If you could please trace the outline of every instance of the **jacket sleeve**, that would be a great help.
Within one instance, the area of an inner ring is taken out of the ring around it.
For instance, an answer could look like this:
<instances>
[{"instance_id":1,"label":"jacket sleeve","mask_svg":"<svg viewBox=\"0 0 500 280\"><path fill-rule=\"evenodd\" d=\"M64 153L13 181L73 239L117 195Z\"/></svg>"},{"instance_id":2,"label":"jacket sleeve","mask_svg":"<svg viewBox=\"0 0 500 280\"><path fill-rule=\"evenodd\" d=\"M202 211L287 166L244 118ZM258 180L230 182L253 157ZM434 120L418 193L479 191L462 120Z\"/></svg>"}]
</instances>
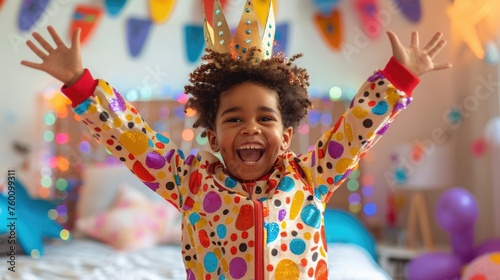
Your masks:
<instances>
[{"instance_id":1,"label":"jacket sleeve","mask_svg":"<svg viewBox=\"0 0 500 280\"><path fill-rule=\"evenodd\" d=\"M183 184L185 178L190 175L191 165L195 159L191 156L186 160L183 154L169 138L151 129L141 116L135 107L123 98L118 91L103 80L95 80L87 69L81 77L72 87L62 87L63 93L72 100L73 109L81 118L95 138L106 147L109 152L125 164L144 184L167 200L179 209L182 205L182 189L187 183Z\"/></svg>"},{"instance_id":2,"label":"jacket sleeve","mask_svg":"<svg viewBox=\"0 0 500 280\"><path fill-rule=\"evenodd\" d=\"M396 59L391 58L385 68L377 71L364 82L344 113L337 121L333 128L327 131L317 142L310 152L300 157L300 164L305 172L306 179L314 188L315 196L326 203L333 192L350 174L356 168L359 161L374 144L384 135L395 118L412 101L411 94L420 80L402 66Z\"/></svg>"}]
</instances>

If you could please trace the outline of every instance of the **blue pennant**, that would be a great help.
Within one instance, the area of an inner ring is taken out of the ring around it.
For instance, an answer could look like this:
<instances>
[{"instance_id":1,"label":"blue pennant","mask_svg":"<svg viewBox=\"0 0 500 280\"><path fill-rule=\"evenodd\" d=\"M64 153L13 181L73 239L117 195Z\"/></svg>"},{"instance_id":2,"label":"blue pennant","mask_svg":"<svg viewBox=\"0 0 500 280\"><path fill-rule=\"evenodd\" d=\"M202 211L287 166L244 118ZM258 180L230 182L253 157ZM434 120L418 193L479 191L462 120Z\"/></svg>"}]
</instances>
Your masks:
<instances>
[{"instance_id":1,"label":"blue pennant","mask_svg":"<svg viewBox=\"0 0 500 280\"><path fill-rule=\"evenodd\" d=\"M185 25L184 28L184 35L186 50L188 61L192 63L197 62L203 52L205 47L204 34L203 26L195 25Z\"/></svg>"},{"instance_id":2,"label":"blue pennant","mask_svg":"<svg viewBox=\"0 0 500 280\"><path fill-rule=\"evenodd\" d=\"M118 15L126 4L126 0L105 0L104 3L104 4L109 15L114 16Z\"/></svg>"}]
</instances>

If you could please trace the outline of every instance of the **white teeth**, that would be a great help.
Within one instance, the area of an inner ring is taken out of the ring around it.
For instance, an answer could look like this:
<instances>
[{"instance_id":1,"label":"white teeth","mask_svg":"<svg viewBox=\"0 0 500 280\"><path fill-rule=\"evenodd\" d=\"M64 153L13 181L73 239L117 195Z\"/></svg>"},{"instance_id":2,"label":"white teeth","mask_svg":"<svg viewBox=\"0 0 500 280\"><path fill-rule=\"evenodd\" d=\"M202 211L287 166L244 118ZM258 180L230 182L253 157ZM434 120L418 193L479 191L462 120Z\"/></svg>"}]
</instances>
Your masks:
<instances>
[{"instance_id":1,"label":"white teeth","mask_svg":"<svg viewBox=\"0 0 500 280\"><path fill-rule=\"evenodd\" d=\"M247 145L245 145L238 148L239 150L248 149L262 149L264 148L259 145L251 144Z\"/></svg>"}]
</instances>

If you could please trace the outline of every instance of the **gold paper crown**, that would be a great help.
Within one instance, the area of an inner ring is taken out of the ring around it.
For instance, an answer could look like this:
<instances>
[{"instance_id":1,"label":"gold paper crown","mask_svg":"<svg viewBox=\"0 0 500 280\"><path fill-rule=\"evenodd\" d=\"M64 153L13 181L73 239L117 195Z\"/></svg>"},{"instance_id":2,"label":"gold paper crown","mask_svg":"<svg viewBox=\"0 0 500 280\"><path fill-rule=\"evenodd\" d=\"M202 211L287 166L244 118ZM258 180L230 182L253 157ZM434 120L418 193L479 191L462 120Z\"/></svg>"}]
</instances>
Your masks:
<instances>
[{"instance_id":1,"label":"gold paper crown","mask_svg":"<svg viewBox=\"0 0 500 280\"><path fill-rule=\"evenodd\" d=\"M222 53L231 53L234 59L241 59L246 60L251 52L252 47L261 51L254 51L251 59L255 62L271 58L274 44L275 30L275 21L273 9L271 0L268 12L267 22L261 38L258 22L258 18L256 14L251 0L246 1L246 2L241 18L235 34L234 39L226 20L219 0L214 1L212 28L207 19L204 11L204 34L207 46L211 50Z\"/></svg>"}]
</instances>

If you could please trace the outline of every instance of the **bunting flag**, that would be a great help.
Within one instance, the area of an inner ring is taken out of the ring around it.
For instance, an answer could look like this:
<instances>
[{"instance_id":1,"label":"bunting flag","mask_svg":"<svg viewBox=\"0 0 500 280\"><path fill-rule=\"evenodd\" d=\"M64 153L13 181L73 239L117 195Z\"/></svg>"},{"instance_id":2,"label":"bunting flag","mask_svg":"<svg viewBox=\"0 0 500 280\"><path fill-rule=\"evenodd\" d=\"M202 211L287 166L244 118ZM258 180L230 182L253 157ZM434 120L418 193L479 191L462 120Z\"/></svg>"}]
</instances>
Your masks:
<instances>
[{"instance_id":1,"label":"bunting flag","mask_svg":"<svg viewBox=\"0 0 500 280\"><path fill-rule=\"evenodd\" d=\"M277 24L276 29L275 36L275 40L278 46L282 52L287 53L288 45L289 39L288 41L289 33L289 24L287 23L279 23L281 24ZM276 53L277 50L273 50L273 53Z\"/></svg>"},{"instance_id":2,"label":"bunting flag","mask_svg":"<svg viewBox=\"0 0 500 280\"><path fill-rule=\"evenodd\" d=\"M342 42L343 36L343 30L341 14L339 9L335 9L329 14L331 15L326 16L319 12L315 12L314 19L319 31L323 38L327 43L330 48L334 50L340 50Z\"/></svg>"},{"instance_id":3,"label":"bunting flag","mask_svg":"<svg viewBox=\"0 0 500 280\"><path fill-rule=\"evenodd\" d=\"M165 22L168 18L172 12L175 5L175 0L150 0L149 3L149 9L152 22L157 24Z\"/></svg>"},{"instance_id":4,"label":"bunting flag","mask_svg":"<svg viewBox=\"0 0 500 280\"><path fill-rule=\"evenodd\" d=\"M212 22L212 18L214 6L214 1L216 0L202 0L202 3L205 10L207 20L210 25L213 26ZM225 9L228 0L219 0L223 9Z\"/></svg>"},{"instance_id":5,"label":"bunting flag","mask_svg":"<svg viewBox=\"0 0 500 280\"><path fill-rule=\"evenodd\" d=\"M20 9L18 20L18 27L22 32L30 30L33 26L40 18L43 13L48 6L49 0L23 0Z\"/></svg>"},{"instance_id":6,"label":"bunting flag","mask_svg":"<svg viewBox=\"0 0 500 280\"><path fill-rule=\"evenodd\" d=\"M404 0L395 0L397 5L399 9L408 20L415 23L421 20L421 7L420 0L410 0L412 1Z\"/></svg>"},{"instance_id":7,"label":"bunting flag","mask_svg":"<svg viewBox=\"0 0 500 280\"><path fill-rule=\"evenodd\" d=\"M193 63L198 61L202 54L205 47L204 32L203 25L185 25L184 28L184 35L186 50L187 57L189 62Z\"/></svg>"},{"instance_id":8,"label":"bunting flag","mask_svg":"<svg viewBox=\"0 0 500 280\"><path fill-rule=\"evenodd\" d=\"M81 33L80 42L82 45L86 43L92 35L96 28L100 20L102 13L102 9L98 7L92 6L81 5L77 5L73 14L73 18L71 22L71 26L69 32L70 39L77 28L81 28Z\"/></svg>"},{"instance_id":9,"label":"bunting flag","mask_svg":"<svg viewBox=\"0 0 500 280\"><path fill-rule=\"evenodd\" d=\"M362 28L367 36L371 38L376 38L380 35L381 31L381 25L379 21L379 17L378 0L355 0L354 3L356 10L357 10L362 23Z\"/></svg>"},{"instance_id":10,"label":"bunting flag","mask_svg":"<svg viewBox=\"0 0 500 280\"><path fill-rule=\"evenodd\" d=\"M253 3L255 11L257 15L258 19L262 26L265 26L267 20L269 7L271 0L254 0ZM278 5L278 0L272 0L273 10L275 18L277 17Z\"/></svg>"},{"instance_id":11,"label":"bunting flag","mask_svg":"<svg viewBox=\"0 0 500 280\"><path fill-rule=\"evenodd\" d=\"M148 37L152 26L152 21L148 19L128 18L126 25L126 29L127 43L130 55L133 57L137 57L141 52Z\"/></svg>"},{"instance_id":12,"label":"bunting flag","mask_svg":"<svg viewBox=\"0 0 500 280\"><path fill-rule=\"evenodd\" d=\"M108 14L113 17L118 15L122 10L126 3L126 0L105 0L104 3L104 5Z\"/></svg>"},{"instance_id":13,"label":"bunting flag","mask_svg":"<svg viewBox=\"0 0 500 280\"><path fill-rule=\"evenodd\" d=\"M313 4L314 6L317 10L319 12L325 16L327 16L331 14L334 9L338 7L339 3L339 0L313 0Z\"/></svg>"},{"instance_id":14,"label":"bunting flag","mask_svg":"<svg viewBox=\"0 0 500 280\"><path fill-rule=\"evenodd\" d=\"M4 0L0 0L0 10L4 2Z\"/></svg>"}]
</instances>

